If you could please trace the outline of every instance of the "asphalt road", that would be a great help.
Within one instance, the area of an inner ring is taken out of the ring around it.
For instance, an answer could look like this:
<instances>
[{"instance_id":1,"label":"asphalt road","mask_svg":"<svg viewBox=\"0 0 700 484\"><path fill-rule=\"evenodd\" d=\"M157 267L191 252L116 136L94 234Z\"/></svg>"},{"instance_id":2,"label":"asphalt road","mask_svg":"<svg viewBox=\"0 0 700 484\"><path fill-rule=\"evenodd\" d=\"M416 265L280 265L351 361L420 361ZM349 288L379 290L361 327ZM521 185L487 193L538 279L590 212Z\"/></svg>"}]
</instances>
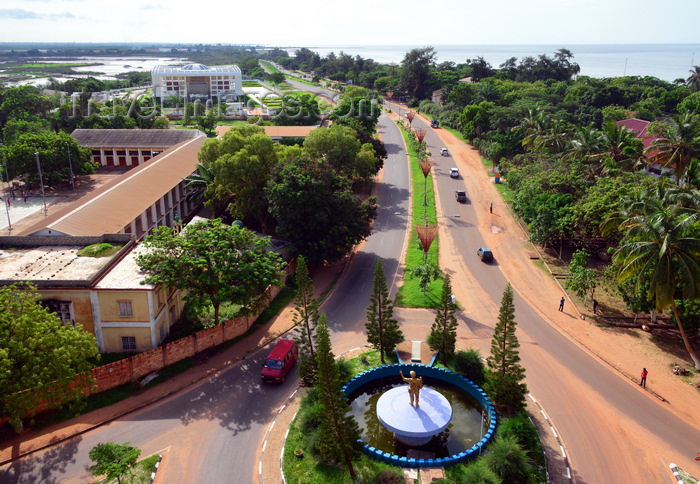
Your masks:
<instances>
[{"instance_id":1,"label":"asphalt road","mask_svg":"<svg viewBox=\"0 0 700 484\"><path fill-rule=\"evenodd\" d=\"M676 456L693 456L700 446L700 433L667 410L655 399L632 384L564 336L521 297L517 290L527 290L527 279L524 285L515 285L515 302L522 363L526 369L528 389L540 402L556 426L568 452L575 483L626 482L657 483L669 476L667 464ZM476 255L476 249L485 244L475 213L476 203L457 204L453 190L466 188L471 202L475 200L483 211L489 202L475 192L479 184L469 182L477 174L463 172L460 179L449 178L449 168L458 165L453 158L439 156L442 140L416 117L413 124L427 129L426 141L436 163L433 169L438 187L440 203L446 215L459 214L459 219L452 216L447 219L453 247L464 265L456 269L454 277L468 274L478 282L478 287L471 291L474 299L479 299L481 304L492 303L493 324L507 280L502 273L498 264L508 264L508 253L496 253L494 263L484 264ZM649 439L662 442L667 451L665 455L647 455L645 443ZM467 320L462 318L475 337L484 332L480 322ZM482 353L489 354L488 340L471 337L473 343L481 347ZM560 295L554 294L548 304L555 304Z\"/></svg>"},{"instance_id":2,"label":"asphalt road","mask_svg":"<svg viewBox=\"0 0 700 484\"><path fill-rule=\"evenodd\" d=\"M216 377L101 428L3 467L3 483L31 483L86 482L89 450L100 441L128 441L142 449L145 455L169 448L169 463L162 468L164 482L257 482L256 458L259 445L272 416L297 383L292 377L280 386L260 386L258 375L265 349ZM696 453L700 436L644 393L627 383L557 331L516 294L516 306L523 363L527 371L527 384L557 427L574 469L573 482L594 484L608 482L656 483L667 473L662 456L647 456L643 447L647 438L665 441L670 453ZM389 153L383 180L376 187L380 208L372 236L358 249L349 268L322 309L328 314L334 350L338 354L365 343L364 327L375 262L381 256L393 295L408 219L395 213L408 213L409 196L407 162L400 133L392 121L382 115L379 126ZM440 203L461 263L447 269L454 275L470 280L468 303L496 315L506 281L498 267L507 261L506 254L496 254L494 264L481 264L474 251L484 242L475 222L474 204L457 205L454 199L454 188L468 186L464 178L453 180L446 173L454 163L452 157L435 156ZM487 353L491 335L490 324L459 315L470 343ZM443 145L429 127L426 140L435 155ZM426 334L432 319L421 322L418 328L405 328L406 333Z\"/></svg>"},{"instance_id":3,"label":"asphalt road","mask_svg":"<svg viewBox=\"0 0 700 484\"><path fill-rule=\"evenodd\" d=\"M264 349L247 358L244 362L223 371L216 377L155 404L67 442L18 460L0 468L2 484L27 483L83 483L90 480L88 452L99 442L129 442L142 450L142 456L168 449L168 462L159 472L159 482L195 482L199 484L229 482L258 482L257 456L260 444L272 418L287 397L296 387L297 378L290 375L282 385L260 385L259 374L262 361L269 349ZM382 116L379 127L384 133L389 155L385 179L376 189L380 207L373 234L356 255L339 288L324 309L328 313L333 340L352 341L355 346L365 344L364 329L365 309L369 302L374 267L377 257L383 257L386 274L395 274L405 237L406 222L392 214L399 210L407 211L409 197L407 164L399 132L390 120Z\"/></svg>"}]
</instances>

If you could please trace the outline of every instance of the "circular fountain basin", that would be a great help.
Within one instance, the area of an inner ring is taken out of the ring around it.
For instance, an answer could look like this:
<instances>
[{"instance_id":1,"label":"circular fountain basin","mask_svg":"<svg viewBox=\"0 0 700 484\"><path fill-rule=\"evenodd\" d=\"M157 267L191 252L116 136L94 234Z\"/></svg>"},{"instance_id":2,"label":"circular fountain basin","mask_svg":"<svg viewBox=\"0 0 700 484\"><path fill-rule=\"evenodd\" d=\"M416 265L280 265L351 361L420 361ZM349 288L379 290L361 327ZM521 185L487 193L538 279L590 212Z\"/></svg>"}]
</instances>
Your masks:
<instances>
[{"instance_id":1,"label":"circular fountain basin","mask_svg":"<svg viewBox=\"0 0 700 484\"><path fill-rule=\"evenodd\" d=\"M410 446L420 446L428 443L432 438L449 426L452 416L452 408L448 400L438 391L425 387L420 390L419 407L410 406L410 397L408 391L408 385L403 385L389 390L382 395L377 402L376 410L379 421L388 429L393 432L399 441Z\"/></svg>"}]
</instances>

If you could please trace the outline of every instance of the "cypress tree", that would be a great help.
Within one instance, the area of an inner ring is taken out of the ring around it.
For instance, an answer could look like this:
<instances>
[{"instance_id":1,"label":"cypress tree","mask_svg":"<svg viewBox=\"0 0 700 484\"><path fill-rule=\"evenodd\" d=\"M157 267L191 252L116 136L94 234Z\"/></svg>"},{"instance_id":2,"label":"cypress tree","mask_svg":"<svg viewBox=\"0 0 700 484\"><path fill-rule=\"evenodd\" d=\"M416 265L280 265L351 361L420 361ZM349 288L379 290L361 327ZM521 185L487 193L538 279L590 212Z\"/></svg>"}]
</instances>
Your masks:
<instances>
[{"instance_id":1,"label":"cypress tree","mask_svg":"<svg viewBox=\"0 0 700 484\"><path fill-rule=\"evenodd\" d=\"M294 300L295 304L293 319L296 329L294 335L299 351L298 360L298 374L304 387L313 385L315 378L315 353L314 342L318 317L319 302L314 297L314 287L308 271L307 263L303 256L299 256L296 273L297 293Z\"/></svg>"},{"instance_id":2,"label":"cypress tree","mask_svg":"<svg viewBox=\"0 0 700 484\"><path fill-rule=\"evenodd\" d=\"M367 319L366 326L368 343L380 352L381 363L385 365L385 356L389 354L395 345L405 340L396 319L393 318L393 302L389 297L385 274L383 270L383 265L381 259L378 259L374 269L373 286L372 293L370 297L370 304L367 310Z\"/></svg>"},{"instance_id":3,"label":"cypress tree","mask_svg":"<svg viewBox=\"0 0 700 484\"><path fill-rule=\"evenodd\" d=\"M353 417L345 415L352 409L342 391L342 384L334 355L332 352L326 315L321 313L318 322L316 336L316 357L317 369L315 385L319 392L320 404L322 408L319 414L321 420L320 425L320 440L318 448L323 458L335 463L344 463L347 467L350 476L354 479L356 475L352 462L360 457L359 446L360 432L358 424Z\"/></svg>"},{"instance_id":4,"label":"cypress tree","mask_svg":"<svg viewBox=\"0 0 700 484\"><path fill-rule=\"evenodd\" d=\"M485 386L498 410L507 412L509 416L524 408L527 391L527 387L522 381L525 376L525 370L519 363L519 342L515 333L516 329L514 298L512 286L508 283L503 294L498 319L491 344L491 356L487 357L488 373L487 382Z\"/></svg>"},{"instance_id":5,"label":"cypress tree","mask_svg":"<svg viewBox=\"0 0 700 484\"><path fill-rule=\"evenodd\" d=\"M444 276L441 296L435 319L432 325L427 341L431 349L439 352L442 363L446 365L450 358L455 352L458 322L455 316L455 306L452 302L452 297L451 280L449 274L445 274Z\"/></svg>"}]
</instances>

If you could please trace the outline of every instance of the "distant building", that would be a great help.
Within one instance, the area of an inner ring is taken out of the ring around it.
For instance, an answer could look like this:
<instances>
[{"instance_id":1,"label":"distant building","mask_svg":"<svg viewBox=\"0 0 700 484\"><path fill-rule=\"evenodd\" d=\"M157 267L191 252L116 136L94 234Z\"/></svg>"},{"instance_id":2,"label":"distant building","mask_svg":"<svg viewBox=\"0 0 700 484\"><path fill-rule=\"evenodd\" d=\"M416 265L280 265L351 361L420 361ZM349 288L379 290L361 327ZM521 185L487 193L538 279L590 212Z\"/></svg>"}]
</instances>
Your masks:
<instances>
[{"instance_id":1,"label":"distant building","mask_svg":"<svg viewBox=\"0 0 700 484\"><path fill-rule=\"evenodd\" d=\"M236 100L243 95L242 80L242 73L239 67L235 65L215 66L210 67L200 64L190 64L183 66L173 66L157 65L152 70L152 86L155 98L166 98L172 96L179 96L188 101L193 101L197 99L207 100L215 97L220 100Z\"/></svg>"},{"instance_id":2,"label":"distant building","mask_svg":"<svg viewBox=\"0 0 700 484\"><path fill-rule=\"evenodd\" d=\"M185 141L200 137L207 136L199 130L184 130L152 129L147 130L127 129L76 129L71 134L78 144L91 149L91 161L106 169L111 168L121 169L134 167L140 165L173 146Z\"/></svg>"}]
</instances>

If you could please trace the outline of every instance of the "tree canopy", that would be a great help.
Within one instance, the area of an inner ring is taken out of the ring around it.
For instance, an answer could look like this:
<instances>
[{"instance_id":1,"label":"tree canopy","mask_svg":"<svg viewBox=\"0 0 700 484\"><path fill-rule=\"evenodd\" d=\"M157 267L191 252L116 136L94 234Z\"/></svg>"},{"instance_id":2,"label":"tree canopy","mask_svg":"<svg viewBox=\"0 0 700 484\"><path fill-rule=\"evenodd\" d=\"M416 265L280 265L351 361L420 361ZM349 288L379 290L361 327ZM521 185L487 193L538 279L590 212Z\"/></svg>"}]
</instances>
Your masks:
<instances>
[{"instance_id":1,"label":"tree canopy","mask_svg":"<svg viewBox=\"0 0 700 484\"><path fill-rule=\"evenodd\" d=\"M224 302L240 304L244 311L252 312L261 306L260 296L269 286L281 284L282 259L278 254L269 250L269 237L259 237L248 229L223 224L219 218L188 224L180 234L170 227L159 227L142 243L145 249L136 258L139 268L147 274L142 283L158 284L186 291L188 300L209 303L214 307L215 323L219 323L219 307Z\"/></svg>"},{"instance_id":2,"label":"tree canopy","mask_svg":"<svg viewBox=\"0 0 700 484\"><path fill-rule=\"evenodd\" d=\"M0 410L2 418L8 418L17 431L22 428L21 419L31 414L41 405L52 407L79 402L85 396L84 392L91 382L87 372L94 366L93 361L98 355L97 343L93 335L83 330L81 326L64 325L59 317L40 304L40 296L32 286L21 286L15 284L0 288ZM82 384L75 385L77 375L82 375Z\"/></svg>"},{"instance_id":3,"label":"tree canopy","mask_svg":"<svg viewBox=\"0 0 700 484\"><path fill-rule=\"evenodd\" d=\"M277 233L279 237L292 243L296 253L304 256L310 265L338 261L350 251L352 247L370 235L371 231L371 222L375 218L377 209L376 200L372 197L367 200L363 200L351 190L349 181L326 164L303 159L291 159L281 165L264 191L270 203L270 212L277 221Z\"/></svg>"}]
</instances>

